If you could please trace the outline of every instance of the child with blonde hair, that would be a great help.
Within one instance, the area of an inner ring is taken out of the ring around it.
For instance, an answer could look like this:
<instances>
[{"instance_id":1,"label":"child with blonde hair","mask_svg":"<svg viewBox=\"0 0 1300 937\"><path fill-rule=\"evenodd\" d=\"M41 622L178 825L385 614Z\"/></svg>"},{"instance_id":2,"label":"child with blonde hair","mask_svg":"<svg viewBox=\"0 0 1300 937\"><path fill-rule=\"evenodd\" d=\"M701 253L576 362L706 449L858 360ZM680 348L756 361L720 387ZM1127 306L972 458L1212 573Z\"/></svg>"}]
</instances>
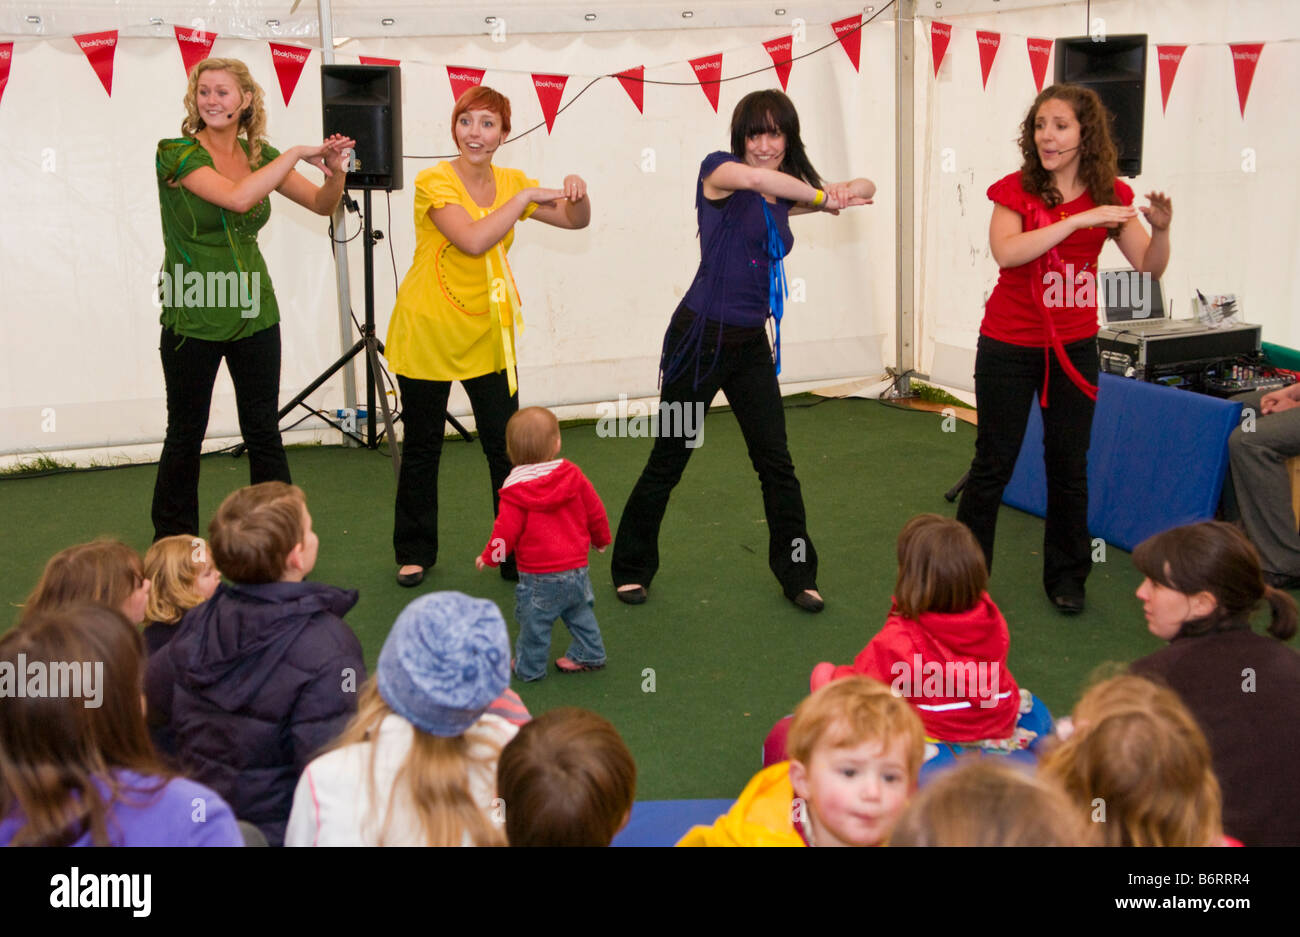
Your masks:
<instances>
[{"instance_id":1,"label":"child with blonde hair","mask_svg":"<svg viewBox=\"0 0 1300 937\"><path fill-rule=\"evenodd\" d=\"M515 412L506 425L506 448L514 467L500 489L500 510L487 545L475 562L478 569L498 565L514 554L518 567L516 615L520 627L513 671L521 681L541 680L546 674L546 661L554 621L561 618L573 637L567 652L554 663L560 673L576 673L604 668L607 657L594 612L594 596L588 572L588 552L593 543L602 553L612 540L604 507L590 482L576 465L560 458L561 436L557 418L546 408L530 407Z\"/></svg>"},{"instance_id":2,"label":"child with blonde hair","mask_svg":"<svg viewBox=\"0 0 1300 937\"><path fill-rule=\"evenodd\" d=\"M1092 845L1094 833L1059 786L1002 759L973 759L935 778L912 800L895 827L888 843L892 846L943 847L1072 846Z\"/></svg>"},{"instance_id":3,"label":"child with blonde hair","mask_svg":"<svg viewBox=\"0 0 1300 937\"><path fill-rule=\"evenodd\" d=\"M144 557L144 573L152 584L146 607L143 634L150 657L167 644L175 634L183 616L190 609L211 598L220 584L220 573L212 559L208 545L202 538L182 534L162 538L151 545Z\"/></svg>"},{"instance_id":4,"label":"child with blonde hair","mask_svg":"<svg viewBox=\"0 0 1300 937\"><path fill-rule=\"evenodd\" d=\"M151 583L144 573L139 555L130 547L118 540L99 539L64 549L49 559L36 586L24 604L22 618L70 604L86 602L97 602L119 610L134 625L143 622Z\"/></svg>"},{"instance_id":5,"label":"child with blonde hair","mask_svg":"<svg viewBox=\"0 0 1300 937\"><path fill-rule=\"evenodd\" d=\"M1103 846L1223 846L1220 787L1212 770L1209 747L1198 724L1174 692L1141 677L1122 674L1091 687L1075 707L1071 734L1042 760L1041 775L1062 785L1081 817L1092 820Z\"/></svg>"},{"instance_id":6,"label":"child with blonde hair","mask_svg":"<svg viewBox=\"0 0 1300 937\"><path fill-rule=\"evenodd\" d=\"M731 810L710 827L696 826L677 844L681 846L867 846L883 844L916 788L924 753L924 728L914 710L879 681L855 677L833 682L808 696L795 711L788 738L789 760L767 767L752 779Z\"/></svg>"},{"instance_id":7,"label":"child with blonde hair","mask_svg":"<svg viewBox=\"0 0 1300 937\"><path fill-rule=\"evenodd\" d=\"M363 688L357 714L328 752L309 763L298 782L284 842L291 846L363 845L505 845L502 805L494 799L498 756L519 728L487 710L509 684L509 643L504 619L494 603L453 592L425 594L408 605L396 620L380 654L376 675Z\"/></svg>"},{"instance_id":8,"label":"child with blonde hair","mask_svg":"<svg viewBox=\"0 0 1300 937\"><path fill-rule=\"evenodd\" d=\"M175 637L148 661L145 690L154 742L167 754L175 754L184 770L222 795L242 819L258 826L270 845L281 845L298 777L313 757L332 742L357 710L357 691L367 675L360 643L343 618L358 602L358 592L309 581L321 547L302 489L282 482L266 482L236 490L224 499L209 527L213 558L228 580L210 599L190 611Z\"/></svg>"}]
</instances>

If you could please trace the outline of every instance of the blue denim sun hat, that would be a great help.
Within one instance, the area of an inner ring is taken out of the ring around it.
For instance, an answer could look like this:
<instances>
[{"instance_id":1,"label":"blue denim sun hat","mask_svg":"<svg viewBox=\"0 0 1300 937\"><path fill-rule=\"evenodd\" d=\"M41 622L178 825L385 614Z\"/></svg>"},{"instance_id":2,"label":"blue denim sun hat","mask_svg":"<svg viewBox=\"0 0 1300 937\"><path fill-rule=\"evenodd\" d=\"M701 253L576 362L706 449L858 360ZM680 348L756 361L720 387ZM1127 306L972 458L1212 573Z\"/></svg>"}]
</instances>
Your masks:
<instances>
[{"instance_id":1,"label":"blue denim sun hat","mask_svg":"<svg viewBox=\"0 0 1300 937\"><path fill-rule=\"evenodd\" d=\"M377 680L380 696L398 714L426 733L447 738L462 735L508 687L510 656L506 623L495 603L451 591L426 594L411 602L399 615L382 648L378 662Z\"/></svg>"}]
</instances>

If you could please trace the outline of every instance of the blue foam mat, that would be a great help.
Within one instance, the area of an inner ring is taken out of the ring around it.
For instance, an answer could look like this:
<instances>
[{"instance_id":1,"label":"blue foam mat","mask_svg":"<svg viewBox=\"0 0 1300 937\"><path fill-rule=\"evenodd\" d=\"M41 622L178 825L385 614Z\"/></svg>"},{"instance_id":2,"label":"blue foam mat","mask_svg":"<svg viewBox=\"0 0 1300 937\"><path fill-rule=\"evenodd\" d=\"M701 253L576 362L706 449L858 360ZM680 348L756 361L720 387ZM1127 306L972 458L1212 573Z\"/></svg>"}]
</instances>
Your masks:
<instances>
[{"instance_id":1,"label":"blue foam mat","mask_svg":"<svg viewBox=\"0 0 1300 937\"><path fill-rule=\"evenodd\" d=\"M1088 456L1089 488L1089 529L1092 535L1129 551L1149 536L1175 526L1214 518L1227 468L1227 439L1240 420L1241 403L1102 373ZM1035 400L1017 464L1003 498L1004 503L1041 517L1046 513L1046 491L1041 410Z\"/></svg>"}]
</instances>

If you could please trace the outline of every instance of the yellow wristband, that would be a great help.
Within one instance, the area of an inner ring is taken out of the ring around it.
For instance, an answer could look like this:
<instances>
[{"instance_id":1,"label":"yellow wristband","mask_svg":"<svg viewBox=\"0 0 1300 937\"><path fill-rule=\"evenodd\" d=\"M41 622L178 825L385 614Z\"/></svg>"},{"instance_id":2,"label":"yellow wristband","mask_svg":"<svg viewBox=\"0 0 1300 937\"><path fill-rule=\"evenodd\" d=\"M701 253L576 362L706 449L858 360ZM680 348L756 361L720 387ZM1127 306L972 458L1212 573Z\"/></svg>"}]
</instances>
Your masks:
<instances>
[{"instance_id":1,"label":"yellow wristband","mask_svg":"<svg viewBox=\"0 0 1300 937\"><path fill-rule=\"evenodd\" d=\"M818 189L814 198L811 204L814 207L819 207L824 204L827 198L825 191Z\"/></svg>"}]
</instances>

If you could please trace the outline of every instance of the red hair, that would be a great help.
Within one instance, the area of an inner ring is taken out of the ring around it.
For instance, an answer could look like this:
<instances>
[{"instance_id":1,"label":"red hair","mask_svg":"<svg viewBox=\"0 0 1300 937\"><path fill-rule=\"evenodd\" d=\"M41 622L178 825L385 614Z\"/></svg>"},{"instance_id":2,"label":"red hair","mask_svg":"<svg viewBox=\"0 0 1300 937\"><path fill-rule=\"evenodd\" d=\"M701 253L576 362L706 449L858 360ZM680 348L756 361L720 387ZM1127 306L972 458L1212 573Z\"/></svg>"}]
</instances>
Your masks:
<instances>
[{"instance_id":1,"label":"red hair","mask_svg":"<svg viewBox=\"0 0 1300 937\"><path fill-rule=\"evenodd\" d=\"M503 137L508 136L511 128L511 109L509 100L504 95L489 87L478 85L468 89L459 97L452 112L451 123L454 143L455 141L455 127L461 115L470 110L487 110L497 114L500 119Z\"/></svg>"}]
</instances>

